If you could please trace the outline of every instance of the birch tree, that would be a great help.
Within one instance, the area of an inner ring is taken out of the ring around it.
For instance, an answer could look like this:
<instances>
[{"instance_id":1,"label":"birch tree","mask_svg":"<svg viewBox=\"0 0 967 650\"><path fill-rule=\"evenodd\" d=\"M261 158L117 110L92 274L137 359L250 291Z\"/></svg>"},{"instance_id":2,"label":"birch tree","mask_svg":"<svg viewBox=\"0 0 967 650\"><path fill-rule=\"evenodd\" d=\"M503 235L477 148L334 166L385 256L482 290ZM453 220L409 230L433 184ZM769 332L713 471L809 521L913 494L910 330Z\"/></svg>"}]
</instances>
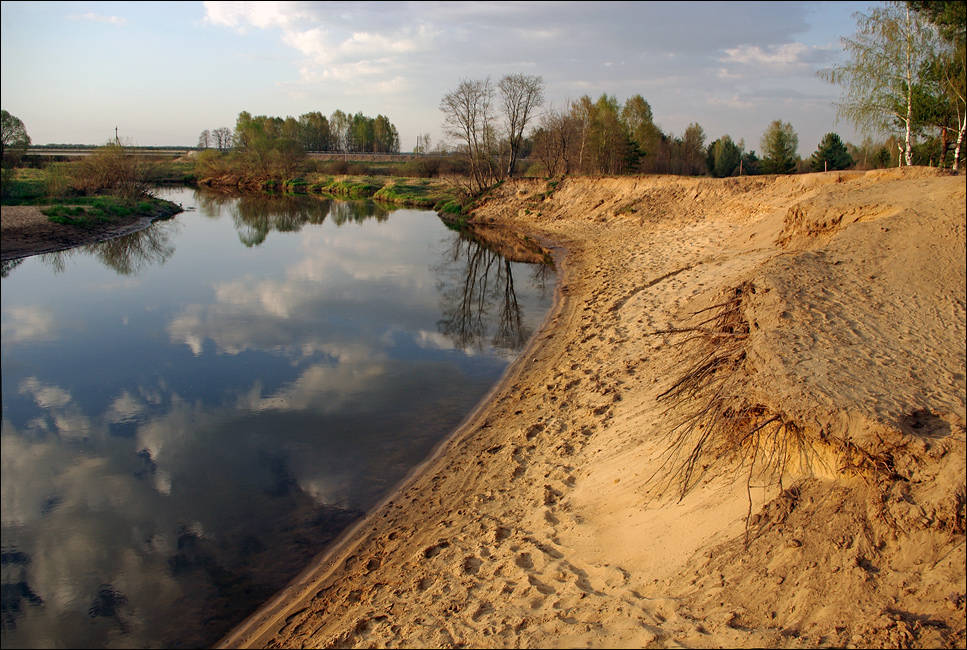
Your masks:
<instances>
[{"instance_id":1,"label":"birch tree","mask_svg":"<svg viewBox=\"0 0 967 650\"><path fill-rule=\"evenodd\" d=\"M331 136L338 151L348 153L349 135L349 130L351 123L352 116L338 109L330 115L329 122Z\"/></svg>"},{"instance_id":2,"label":"birch tree","mask_svg":"<svg viewBox=\"0 0 967 650\"><path fill-rule=\"evenodd\" d=\"M866 132L889 133L899 126L904 135L899 145L906 165L913 165L914 103L915 88L920 84L920 74L935 55L936 45L935 32L908 6L893 2L874 9L868 15L858 12L854 16L858 24L856 39L840 38L851 58L847 63L818 71L820 78L844 86L844 94L841 102L836 103L839 117L844 117Z\"/></svg>"},{"instance_id":3,"label":"birch tree","mask_svg":"<svg viewBox=\"0 0 967 650\"><path fill-rule=\"evenodd\" d=\"M795 171L798 161L798 136L790 123L775 119L764 132L760 143L763 155L762 163L765 173L784 174L790 174Z\"/></svg>"},{"instance_id":4,"label":"birch tree","mask_svg":"<svg viewBox=\"0 0 967 650\"><path fill-rule=\"evenodd\" d=\"M907 5L936 27L945 46L939 53L931 70L936 71L941 93L940 104L945 103L956 119L954 159L952 165L953 171L958 171L960 155L967 130L967 48L967 10L963 1L908 1ZM947 140L946 126L943 136Z\"/></svg>"}]
</instances>

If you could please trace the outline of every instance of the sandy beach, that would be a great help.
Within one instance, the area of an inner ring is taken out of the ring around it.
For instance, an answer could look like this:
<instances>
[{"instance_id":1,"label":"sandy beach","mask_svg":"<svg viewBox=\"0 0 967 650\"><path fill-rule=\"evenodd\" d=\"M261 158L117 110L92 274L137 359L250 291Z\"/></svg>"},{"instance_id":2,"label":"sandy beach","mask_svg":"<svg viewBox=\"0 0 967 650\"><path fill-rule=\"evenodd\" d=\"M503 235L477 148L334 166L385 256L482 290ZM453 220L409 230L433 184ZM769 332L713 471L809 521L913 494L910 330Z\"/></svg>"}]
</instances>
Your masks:
<instances>
[{"instance_id":1,"label":"sandy beach","mask_svg":"<svg viewBox=\"0 0 967 650\"><path fill-rule=\"evenodd\" d=\"M222 647L965 647L965 421L967 417L967 278L965 178L927 167L876 171L723 179L660 177L522 179L500 185L474 211L472 221L527 234L545 247L558 266L558 297L542 329L475 413L404 484L262 609L222 641ZM4 261L112 236L113 232L66 233L34 209L2 209Z\"/></svg>"},{"instance_id":2,"label":"sandy beach","mask_svg":"<svg viewBox=\"0 0 967 650\"><path fill-rule=\"evenodd\" d=\"M726 179L655 177L512 181L499 186L474 212L474 221L524 231L550 249L559 269L559 297L542 330L484 403L405 484L278 596L221 643L226 647L965 647L965 306L965 178L926 168Z\"/></svg>"}]
</instances>

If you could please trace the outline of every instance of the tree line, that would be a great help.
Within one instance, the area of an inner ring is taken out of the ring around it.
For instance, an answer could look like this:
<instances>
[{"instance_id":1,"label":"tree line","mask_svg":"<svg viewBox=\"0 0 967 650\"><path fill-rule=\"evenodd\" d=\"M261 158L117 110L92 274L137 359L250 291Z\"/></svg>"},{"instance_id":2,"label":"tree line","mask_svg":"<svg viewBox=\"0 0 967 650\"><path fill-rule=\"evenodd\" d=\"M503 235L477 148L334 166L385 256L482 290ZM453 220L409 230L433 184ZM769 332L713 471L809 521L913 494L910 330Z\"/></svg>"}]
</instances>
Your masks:
<instances>
[{"instance_id":1,"label":"tree line","mask_svg":"<svg viewBox=\"0 0 967 650\"><path fill-rule=\"evenodd\" d=\"M319 111L305 113L297 118L290 116L284 118L264 115L253 116L247 111L239 112L234 130L227 127L201 131L198 141L198 148L225 151L232 149L243 150L261 146L271 146L283 141L288 141L307 152L398 153L400 149L399 131L385 115L378 115L374 118L366 116L361 112L352 115L336 109L328 118Z\"/></svg>"},{"instance_id":2,"label":"tree line","mask_svg":"<svg viewBox=\"0 0 967 650\"><path fill-rule=\"evenodd\" d=\"M519 172L520 162L527 158L529 175L606 174L641 173L726 176L738 174L783 173L920 164L960 168L967 125L967 91L965 87L965 2L925 2L887 2L866 14L857 12L857 36L842 39L849 61L818 72L819 77L844 87L841 100L835 103L839 117L854 123L866 136L860 144L844 143L836 133L827 133L808 160L798 157L799 138L791 124L778 119L769 124L761 136L758 153L726 134L710 142L699 123L691 123L680 137L665 132L655 122L650 104L640 94L623 101L605 93L595 100L587 95L558 107L544 107L544 80L537 75L509 74L499 79L464 79L442 98L443 131L472 193ZM199 161L209 174L224 171L262 177L289 177L300 170L307 151L399 153L400 143L397 129L386 116L370 117L336 110L328 117L317 111L285 118L239 112L234 129L223 127L201 132ZM31 142L22 121L3 110L2 156L5 180ZM429 152L429 133L418 136L415 152Z\"/></svg>"},{"instance_id":3,"label":"tree line","mask_svg":"<svg viewBox=\"0 0 967 650\"><path fill-rule=\"evenodd\" d=\"M597 101L586 95L560 109L550 108L539 113L544 84L539 76L510 75L494 86L489 79L465 79L441 101L445 132L465 161L472 189L478 190L515 173L517 161L526 154L536 168L528 172L549 176L578 174L593 175L641 174L710 175L717 177L763 173L787 174L810 170L820 171L845 168L855 165L851 154L836 133L825 136L810 160L802 161L798 155L798 136L790 123L776 120L763 132L761 143L762 158L726 134L709 143L704 130L697 122L688 126L680 138L664 132L655 122L650 104L639 94L621 103L614 95L602 94ZM528 88L528 94L511 95L503 89L510 79L514 86ZM523 128L538 114L535 126L527 138L523 138Z\"/></svg>"},{"instance_id":4,"label":"tree line","mask_svg":"<svg viewBox=\"0 0 967 650\"><path fill-rule=\"evenodd\" d=\"M845 63L819 72L821 78L844 87L843 99L836 104L839 116L848 119L868 133L891 133L899 135L894 144L905 165L922 164L925 157L944 167L950 159L953 170L958 168L967 126L967 93L965 89L965 28L967 13L964 2L935 2L910 1L886 3L871 10L869 14L855 13L858 26L856 37L840 39L851 58Z\"/></svg>"},{"instance_id":5,"label":"tree line","mask_svg":"<svg viewBox=\"0 0 967 650\"><path fill-rule=\"evenodd\" d=\"M858 145L844 143L837 133L827 133L806 161L798 156L798 136L790 122L772 121L760 137L760 156L726 134L707 144L704 128L692 122L679 137L664 133L654 120L650 104L638 94L621 103L613 95L603 94L596 100L586 95L561 107L543 109L543 81L540 76L507 75L495 86L490 79L465 79L441 101L444 131L467 163L472 187L481 188L515 172L515 162L523 152L538 162L536 172L544 175L641 173L726 176L737 174L787 173L916 164L959 167L967 122L967 105L965 101L964 2L889 2L867 14L855 13L859 28L856 39L842 39L851 61L818 73L821 78L845 86L843 100L837 104L838 115L859 126L867 137ZM525 140L522 130L535 116L539 121Z\"/></svg>"},{"instance_id":6,"label":"tree line","mask_svg":"<svg viewBox=\"0 0 967 650\"><path fill-rule=\"evenodd\" d=\"M201 131L198 142L198 165L205 175L241 174L258 178L293 178L303 166L307 152L380 153L398 153L400 148L398 130L386 116L369 117L360 112L352 115L336 109L328 118L318 111L305 113L298 118L255 115L245 110L239 113L233 130L226 127Z\"/></svg>"}]
</instances>

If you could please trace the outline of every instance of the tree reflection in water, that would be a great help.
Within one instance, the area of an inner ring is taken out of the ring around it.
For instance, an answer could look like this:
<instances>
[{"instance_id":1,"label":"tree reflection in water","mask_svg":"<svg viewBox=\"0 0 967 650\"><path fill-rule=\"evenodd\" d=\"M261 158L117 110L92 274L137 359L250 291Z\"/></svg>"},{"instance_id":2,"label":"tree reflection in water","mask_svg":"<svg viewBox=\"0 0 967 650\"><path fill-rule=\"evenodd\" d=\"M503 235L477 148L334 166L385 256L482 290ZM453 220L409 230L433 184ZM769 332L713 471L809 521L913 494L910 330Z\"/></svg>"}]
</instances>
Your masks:
<instances>
[{"instance_id":1,"label":"tree reflection in water","mask_svg":"<svg viewBox=\"0 0 967 650\"><path fill-rule=\"evenodd\" d=\"M22 264L25 258L19 258L12 260L5 260L0 263L0 277L5 278L9 276L12 271Z\"/></svg>"},{"instance_id":2,"label":"tree reflection in water","mask_svg":"<svg viewBox=\"0 0 967 650\"><path fill-rule=\"evenodd\" d=\"M336 226L351 222L358 223L371 218L381 222L388 220L391 210L370 201L349 201L335 200L331 197L314 195L281 195L199 192L196 197L202 213L215 217L221 216L221 207L226 207L230 212L241 242L247 247L255 247L264 243L270 232L299 232L305 224L321 225L328 216Z\"/></svg>"},{"instance_id":3,"label":"tree reflection in water","mask_svg":"<svg viewBox=\"0 0 967 650\"><path fill-rule=\"evenodd\" d=\"M503 256L508 254L507 246L500 246L502 232L497 235L477 227L474 231L464 230L459 237L454 237L442 263L435 268L440 278L437 286L442 295L442 317L438 322L438 330L459 348L481 350L488 343L498 350L515 353L521 350L531 336L532 330L525 326L523 314L515 290L512 258ZM546 252L535 246L541 253L517 256L522 262L535 264L532 284L545 294L554 269Z\"/></svg>"},{"instance_id":4,"label":"tree reflection in water","mask_svg":"<svg viewBox=\"0 0 967 650\"><path fill-rule=\"evenodd\" d=\"M74 257L89 255L98 259L108 267L121 275L136 275L148 266L164 264L175 253L175 248L171 241L182 227L176 220L156 221L147 228L106 241L57 252L44 254L39 256L42 261L52 267L55 273L65 272L69 261Z\"/></svg>"},{"instance_id":5,"label":"tree reflection in water","mask_svg":"<svg viewBox=\"0 0 967 650\"><path fill-rule=\"evenodd\" d=\"M300 572L319 551L357 519L456 425L527 341L546 309L555 278L546 250L526 250L527 238L507 231L444 232L429 212L374 233L395 208L316 197L233 197L185 189L177 197L194 200L199 211L121 239L83 248L122 275L142 273L148 282L89 283L90 264L45 287L5 281L4 340L4 355L19 354L4 370L4 496L22 495L4 506L1 618L5 647L57 644L72 647L208 647ZM337 237L281 236L330 218L335 226L366 223L364 228L344 227ZM75 328L45 329L47 323L95 322L88 312L114 324L140 313L130 327L88 327L80 338ZM20 309L66 288L96 311L52 299L47 310ZM36 259L63 271L77 250ZM343 271L366 270L367 283L354 281L346 298ZM256 251L241 249L236 238L255 246L275 230L277 241ZM10 313L35 328L35 343L6 333L28 331ZM318 261L310 273L291 274L292 265ZM158 273L145 267L170 260L177 243L180 255ZM377 254L358 255L360 240ZM264 306L262 296L289 298ZM238 280L240 267L254 279ZM8 275L19 261L0 267Z\"/></svg>"}]
</instances>

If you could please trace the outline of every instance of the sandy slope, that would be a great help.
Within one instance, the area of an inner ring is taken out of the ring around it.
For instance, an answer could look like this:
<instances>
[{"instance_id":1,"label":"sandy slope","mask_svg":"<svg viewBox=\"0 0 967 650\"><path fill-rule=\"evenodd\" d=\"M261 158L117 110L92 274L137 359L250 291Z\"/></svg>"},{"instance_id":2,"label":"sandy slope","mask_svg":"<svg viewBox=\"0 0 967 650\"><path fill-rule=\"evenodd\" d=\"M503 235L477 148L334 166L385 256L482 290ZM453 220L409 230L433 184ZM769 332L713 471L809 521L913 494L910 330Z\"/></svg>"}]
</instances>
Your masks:
<instances>
[{"instance_id":1,"label":"sandy slope","mask_svg":"<svg viewBox=\"0 0 967 650\"><path fill-rule=\"evenodd\" d=\"M541 333L490 398L422 470L328 556L229 638L224 645L323 647L675 647L770 646L963 647L965 643L965 178L918 169L717 180L665 178L567 179L552 188L537 180L503 184L474 218L523 230L552 246L561 271L559 300Z\"/></svg>"}]
</instances>

